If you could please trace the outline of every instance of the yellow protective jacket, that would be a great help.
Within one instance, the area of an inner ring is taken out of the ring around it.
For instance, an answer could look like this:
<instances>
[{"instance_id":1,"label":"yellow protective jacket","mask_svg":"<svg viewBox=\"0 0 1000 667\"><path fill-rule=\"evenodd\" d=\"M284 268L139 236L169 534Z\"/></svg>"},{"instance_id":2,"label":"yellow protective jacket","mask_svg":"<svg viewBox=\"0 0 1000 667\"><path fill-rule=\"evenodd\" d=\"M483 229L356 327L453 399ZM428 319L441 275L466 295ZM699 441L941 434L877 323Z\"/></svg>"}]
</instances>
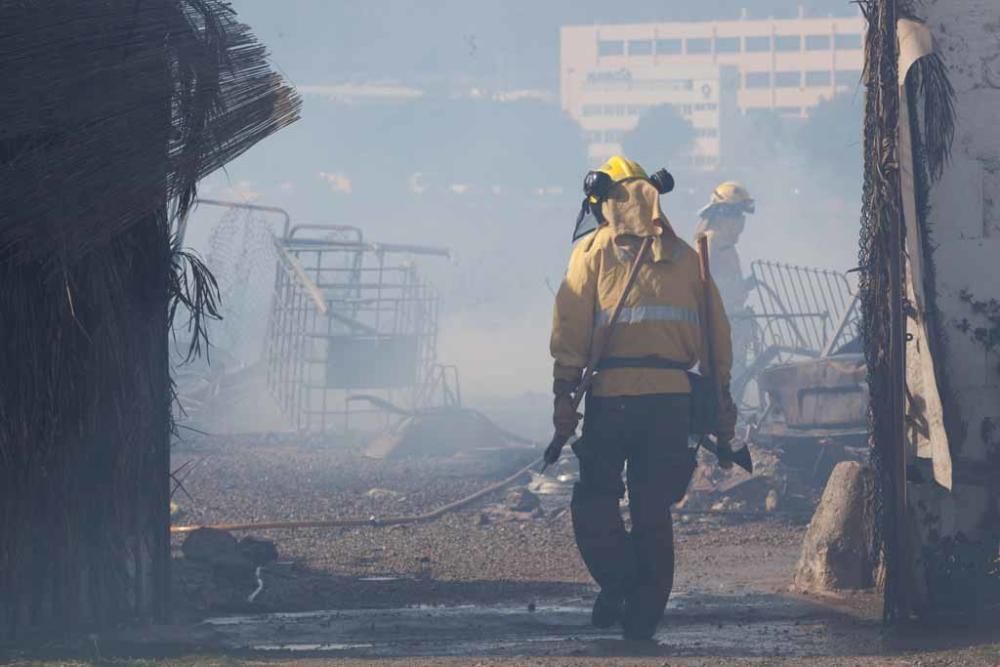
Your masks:
<instances>
[{"instance_id":1,"label":"yellow protective jacket","mask_svg":"<svg viewBox=\"0 0 1000 667\"><path fill-rule=\"evenodd\" d=\"M654 356L693 367L708 355L700 322L710 313L714 336L715 364L720 381L729 384L732 361L730 327L715 283L710 283L707 304L701 280L697 253L676 235L659 207L659 195L654 186L642 178L617 183L602 206L607 223L574 246L565 278L556 296L550 349L555 361L554 378L557 383L578 382L598 339L607 333L607 325L624 285L642 237L655 236L652 248L627 299L604 356L618 358L641 358ZM609 368L598 373L592 392L598 396L624 396L663 393L690 393L690 384L683 369L631 368Z\"/></svg>"}]
</instances>

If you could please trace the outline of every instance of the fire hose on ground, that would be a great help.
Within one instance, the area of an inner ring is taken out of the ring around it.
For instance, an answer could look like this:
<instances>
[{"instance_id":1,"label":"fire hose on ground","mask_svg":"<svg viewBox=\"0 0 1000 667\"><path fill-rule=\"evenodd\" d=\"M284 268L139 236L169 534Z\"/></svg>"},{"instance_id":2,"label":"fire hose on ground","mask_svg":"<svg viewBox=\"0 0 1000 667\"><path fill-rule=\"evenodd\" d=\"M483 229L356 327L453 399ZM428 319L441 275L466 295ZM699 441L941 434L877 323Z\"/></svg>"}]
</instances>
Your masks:
<instances>
[{"instance_id":1,"label":"fire hose on ground","mask_svg":"<svg viewBox=\"0 0 1000 667\"><path fill-rule=\"evenodd\" d=\"M423 514L394 517L383 519L374 517L366 518L293 521L281 521L237 524L226 524L199 526L173 526L169 529L172 534L180 534L189 533L202 528L209 528L231 532L253 530L364 527L384 527L423 523L433 521L448 513L461 509L482 498L514 483L542 463L544 459L538 458L508 477L490 485L468 496Z\"/></svg>"},{"instance_id":2,"label":"fire hose on ground","mask_svg":"<svg viewBox=\"0 0 1000 667\"><path fill-rule=\"evenodd\" d=\"M427 513L386 518L382 519L373 516L368 518L331 519L295 521L278 521L246 523L176 526L171 526L170 530L171 534L187 534L203 528L221 530L229 532L263 530L287 530L329 528L375 527L386 527L424 523L436 520L449 513L462 509L480 499L513 484L544 462L541 456L504 479L489 485L468 496L447 504ZM747 519L784 516L788 518L800 518L798 514L778 511L763 512L717 510L673 509L675 515L689 515L724 516Z\"/></svg>"}]
</instances>

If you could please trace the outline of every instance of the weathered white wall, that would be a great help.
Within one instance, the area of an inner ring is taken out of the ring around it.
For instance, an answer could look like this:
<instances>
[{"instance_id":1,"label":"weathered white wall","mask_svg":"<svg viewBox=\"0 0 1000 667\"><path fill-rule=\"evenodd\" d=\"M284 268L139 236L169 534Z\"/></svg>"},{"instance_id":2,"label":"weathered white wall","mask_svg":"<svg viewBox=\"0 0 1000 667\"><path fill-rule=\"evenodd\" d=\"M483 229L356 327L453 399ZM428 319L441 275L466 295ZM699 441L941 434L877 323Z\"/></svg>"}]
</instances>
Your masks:
<instances>
[{"instance_id":1,"label":"weathered white wall","mask_svg":"<svg viewBox=\"0 0 1000 667\"><path fill-rule=\"evenodd\" d=\"M966 318L975 326L984 325L958 297L965 289L978 300L1000 299L1000 0L923 0L919 10L934 35L938 50L948 65L950 79L956 90L957 127L951 162L932 193L931 232L937 249L932 256L937 278L937 303L944 318L943 332L946 338L945 371L961 415L962 432L952 434L952 452L955 463L955 493L950 497L935 493L942 515L941 533L948 535L959 531L971 536L980 534L989 503L997 503L995 487L991 501L988 487L966 483L969 472L984 472L988 460L1000 461L1000 358L958 330L956 324ZM1000 476L1000 469L994 469L994 479Z\"/></svg>"}]
</instances>

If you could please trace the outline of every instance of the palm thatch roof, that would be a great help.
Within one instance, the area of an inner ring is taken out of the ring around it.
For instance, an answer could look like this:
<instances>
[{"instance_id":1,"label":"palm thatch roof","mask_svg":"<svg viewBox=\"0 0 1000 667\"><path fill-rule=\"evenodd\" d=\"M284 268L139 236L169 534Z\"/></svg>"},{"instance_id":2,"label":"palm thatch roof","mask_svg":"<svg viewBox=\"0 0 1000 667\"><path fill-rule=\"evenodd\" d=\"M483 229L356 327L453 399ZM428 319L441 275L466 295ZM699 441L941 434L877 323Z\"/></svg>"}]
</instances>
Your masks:
<instances>
[{"instance_id":1,"label":"palm thatch roof","mask_svg":"<svg viewBox=\"0 0 1000 667\"><path fill-rule=\"evenodd\" d=\"M0 349L0 638L21 635L34 627L46 631L98 627L138 618L165 618L169 599L169 453L172 399L168 349L170 322L179 304L192 307L195 318L214 309L211 276L171 246L171 223L191 205L198 180L298 117L299 99L266 64L265 51L222 0L0 0L0 79L6 84L0 99L0 318L4 342Z\"/></svg>"},{"instance_id":2,"label":"palm thatch roof","mask_svg":"<svg viewBox=\"0 0 1000 667\"><path fill-rule=\"evenodd\" d=\"M0 216L0 252L14 252L18 258L45 259L79 256L103 245L168 199L181 213L191 202L196 182L296 118L301 104L293 91L268 67L265 48L255 40L248 27L239 23L228 1L213 0L0 0L0 79L6 83L0 101L0 212L18 214ZM50 161L56 153L62 161L56 170Z\"/></svg>"}]
</instances>

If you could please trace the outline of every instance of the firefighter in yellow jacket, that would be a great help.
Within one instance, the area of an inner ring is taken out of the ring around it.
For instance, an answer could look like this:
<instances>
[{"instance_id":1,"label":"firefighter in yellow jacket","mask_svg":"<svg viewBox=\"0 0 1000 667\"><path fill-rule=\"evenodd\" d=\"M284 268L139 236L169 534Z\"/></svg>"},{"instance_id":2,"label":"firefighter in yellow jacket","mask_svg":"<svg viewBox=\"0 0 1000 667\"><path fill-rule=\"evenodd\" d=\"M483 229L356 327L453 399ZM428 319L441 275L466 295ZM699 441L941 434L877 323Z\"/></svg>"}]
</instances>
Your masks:
<instances>
[{"instance_id":1,"label":"firefighter in yellow jacket","mask_svg":"<svg viewBox=\"0 0 1000 667\"><path fill-rule=\"evenodd\" d=\"M580 465L580 481L575 485L571 506L574 531L580 554L601 589L593 607L592 624L607 628L621 622L625 638L649 639L661 618L673 585L674 563L671 505L683 498L696 465L695 452L689 445L691 388L686 371L705 359L706 343L700 323L701 314L708 311L714 331L715 368L727 398L732 357L729 324L714 283L706 304L697 253L675 234L659 205L660 188L632 161L616 156L587 178L604 180L606 192L583 202L599 221L596 230L579 241L573 250L566 275L556 297L550 348L554 361L554 424L558 435L573 435L581 416L573 408L571 397L598 337L603 335L643 237L655 239L610 337L586 403L582 437L572 446ZM736 424L731 398L723 408L718 441L728 444ZM625 465L632 531L627 533L618 506L627 489L622 477Z\"/></svg>"}]
</instances>

